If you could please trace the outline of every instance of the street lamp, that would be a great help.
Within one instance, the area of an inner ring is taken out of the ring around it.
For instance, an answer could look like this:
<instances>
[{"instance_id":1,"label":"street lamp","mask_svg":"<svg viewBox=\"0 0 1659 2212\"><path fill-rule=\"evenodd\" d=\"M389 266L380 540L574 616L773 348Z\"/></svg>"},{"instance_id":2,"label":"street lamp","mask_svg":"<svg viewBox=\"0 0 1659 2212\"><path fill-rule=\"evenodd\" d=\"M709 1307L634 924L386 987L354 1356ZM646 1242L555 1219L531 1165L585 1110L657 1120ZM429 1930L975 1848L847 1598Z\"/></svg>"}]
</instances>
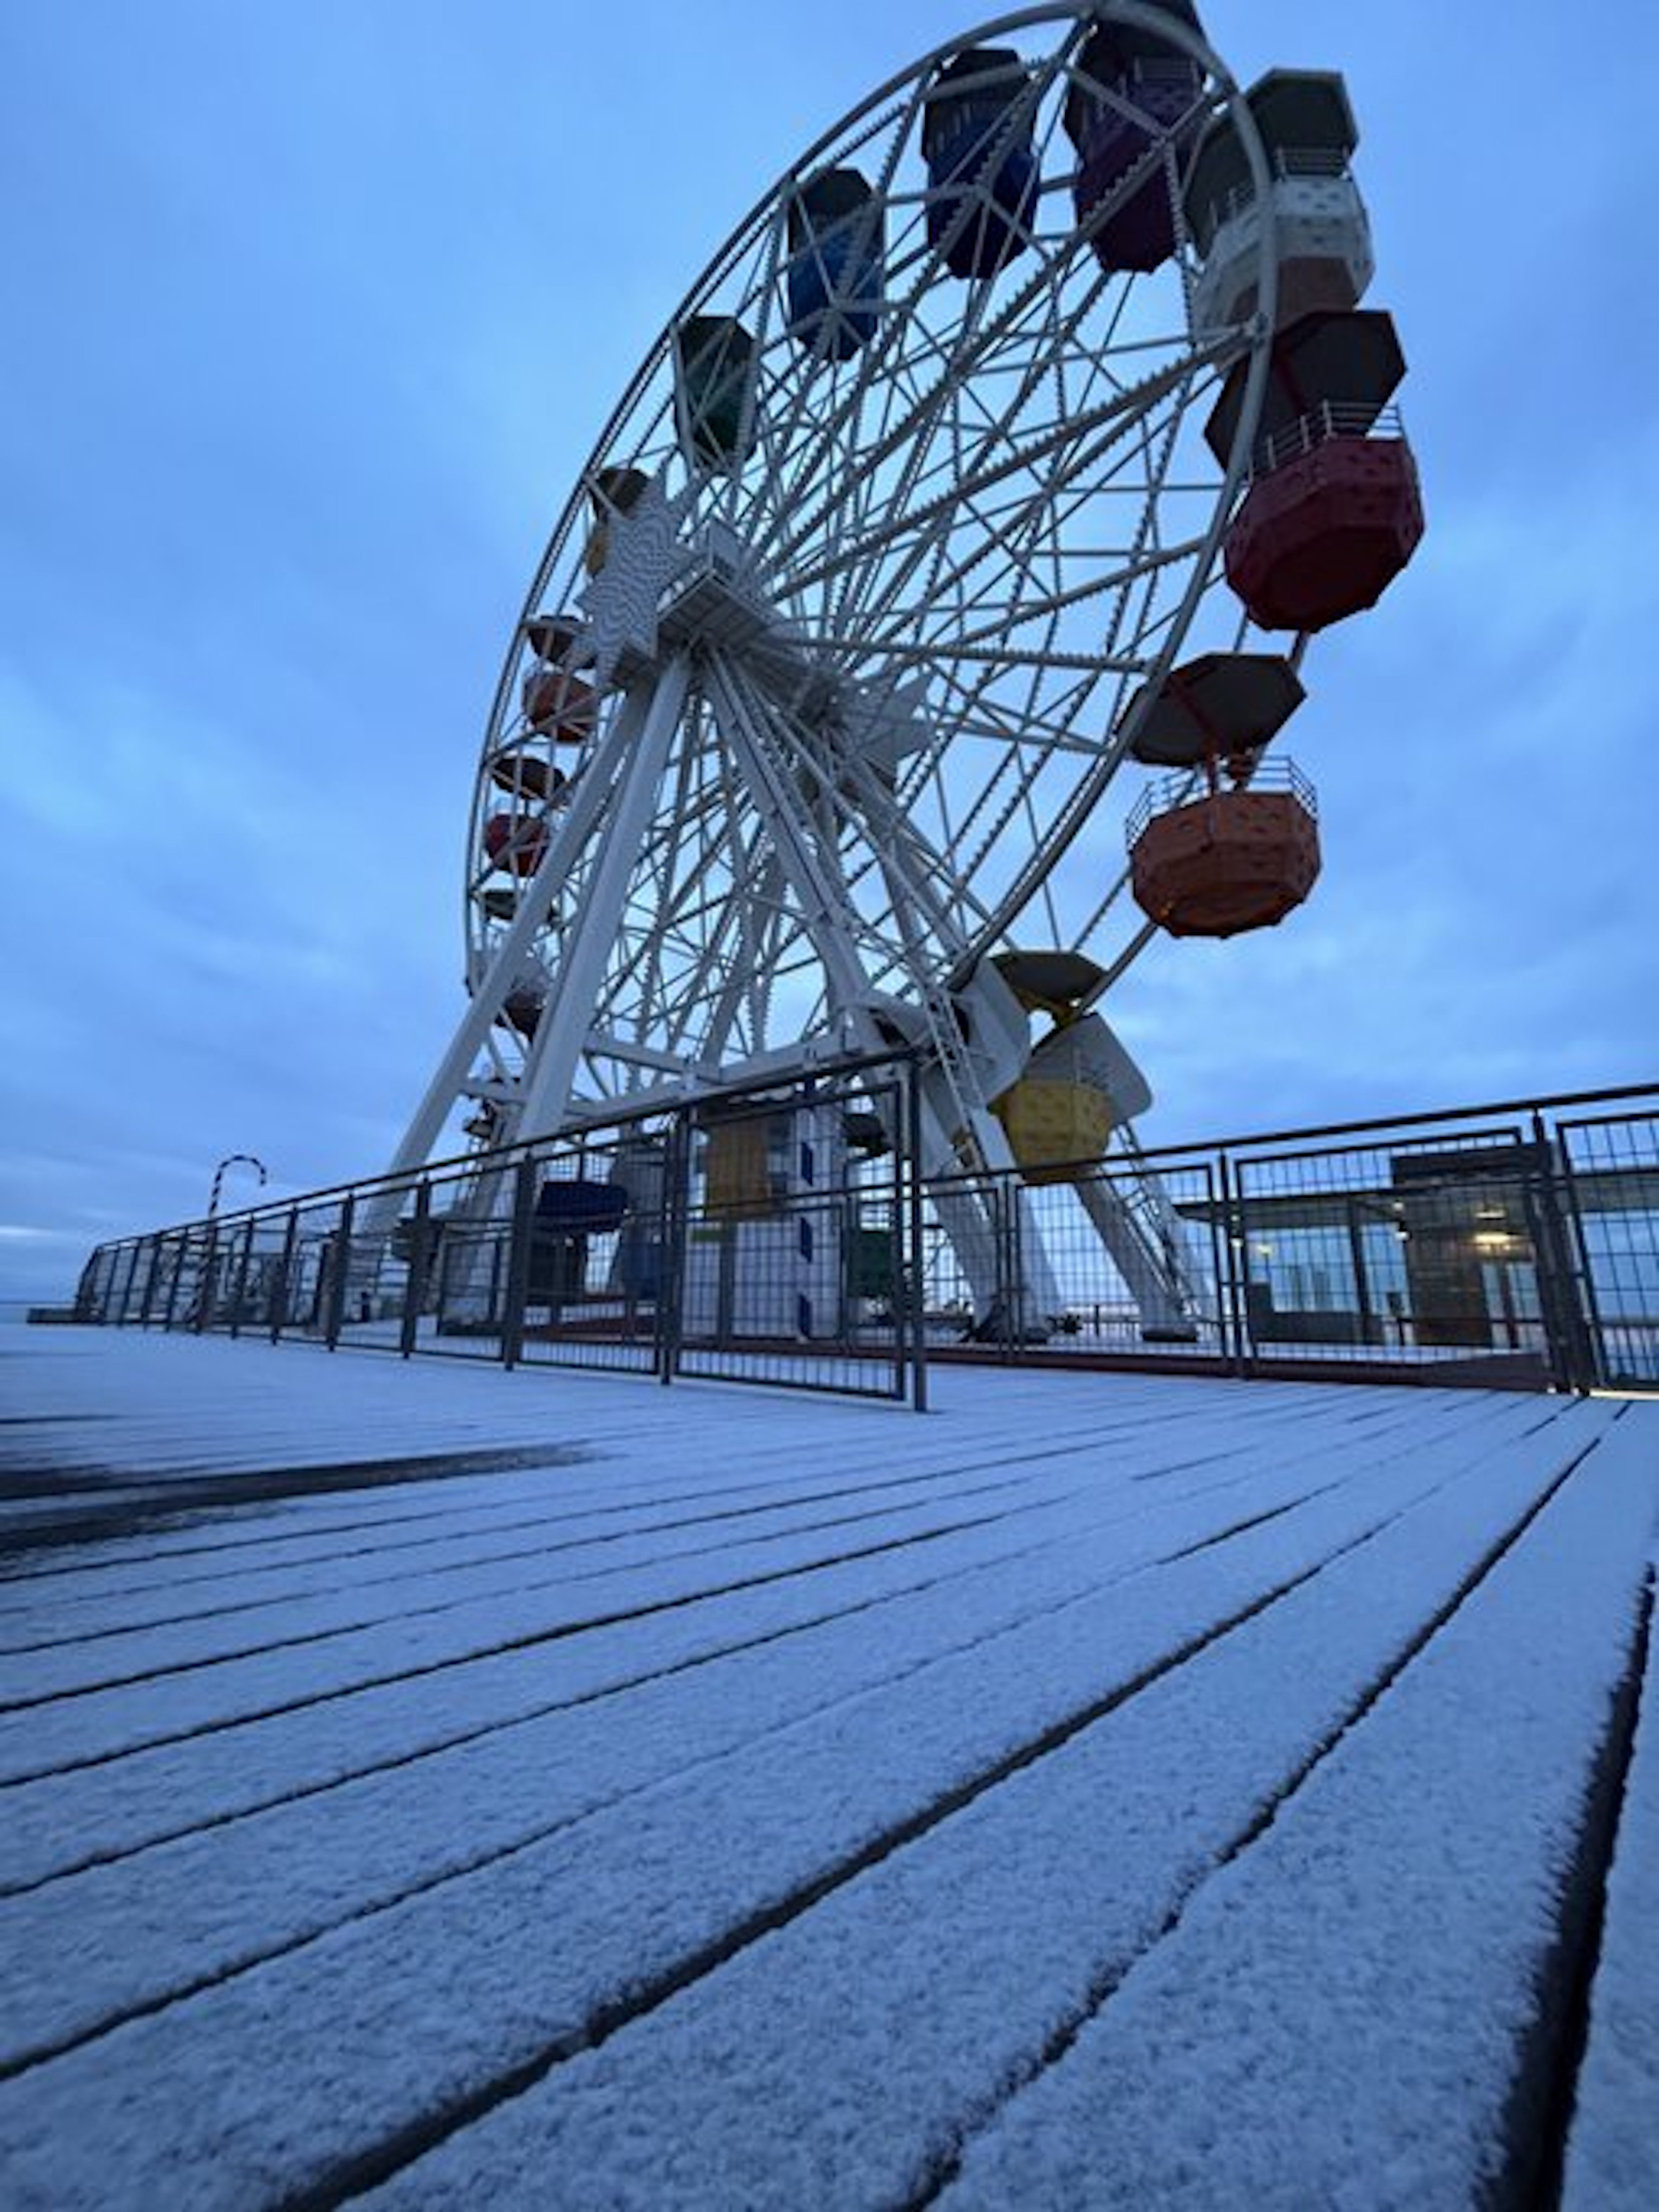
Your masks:
<instances>
[{"instance_id":1,"label":"street lamp","mask_svg":"<svg viewBox=\"0 0 1659 2212\"><path fill-rule=\"evenodd\" d=\"M257 1170L260 1186L264 1187L267 1181L267 1171L263 1163L254 1156L240 1153L234 1153L222 1158L216 1166L212 1182L207 1218L210 1220L216 1215L225 1170L231 1165L239 1163L248 1164Z\"/></svg>"}]
</instances>

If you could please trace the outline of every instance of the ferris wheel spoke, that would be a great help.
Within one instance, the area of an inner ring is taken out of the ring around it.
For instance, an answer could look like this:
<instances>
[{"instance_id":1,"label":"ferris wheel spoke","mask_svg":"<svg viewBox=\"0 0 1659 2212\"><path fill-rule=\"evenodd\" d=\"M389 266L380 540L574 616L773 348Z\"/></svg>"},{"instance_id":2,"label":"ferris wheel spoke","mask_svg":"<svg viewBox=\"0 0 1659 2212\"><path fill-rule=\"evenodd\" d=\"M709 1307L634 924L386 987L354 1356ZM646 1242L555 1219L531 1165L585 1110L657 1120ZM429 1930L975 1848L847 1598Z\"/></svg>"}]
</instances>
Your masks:
<instances>
[{"instance_id":1,"label":"ferris wheel spoke","mask_svg":"<svg viewBox=\"0 0 1659 2212\"><path fill-rule=\"evenodd\" d=\"M981 335L976 347L969 348L958 337L948 345L938 342L932 382L924 386L908 412L887 426L863 459L868 481L878 482L884 464L924 439L930 422L939 408L942 392L960 391L971 372L988 379L997 371L989 337ZM1145 336L1121 348L1102 347L1096 352L1092 380L1109 383L1109 398L1054 421L1048 428L1058 434L1067 423L1090 421L1098 411L1121 411L1111 404L1147 386L1146 377L1124 385L1107 364L1118 358L1136 361L1148 354L1165 356L1177 347L1184 357L1192 343L1188 332L1162 339ZM1048 367L1037 341L1041 332L1030 334L1031 359L999 415L987 416L988 447L999 429L1011 427L1027 409ZM798 563L806 556L822 515L815 514L777 548L763 544L757 550L781 564ZM1091 277L1068 321L1068 333L1078 329L1103 287ZM1211 344L1218 361L1237 349L1231 334ZM827 510L833 514L838 504L832 498ZM798 513L798 499L786 511Z\"/></svg>"},{"instance_id":2,"label":"ferris wheel spoke","mask_svg":"<svg viewBox=\"0 0 1659 2212\"><path fill-rule=\"evenodd\" d=\"M677 1045L684 1042L696 1012L706 1016L697 1045L697 1057L716 1066L726 1056L728 1042L746 1006L750 1012L750 1035L757 1039L764 1031L754 1002L756 991L775 966L765 943L783 887L774 856L763 852L758 831L751 844L754 898L732 902L710 939L708 982L714 995L688 994L677 1016L670 1018L670 1033ZM726 950L735 938L735 949Z\"/></svg>"},{"instance_id":3,"label":"ferris wheel spoke","mask_svg":"<svg viewBox=\"0 0 1659 2212\"><path fill-rule=\"evenodd\" d=\"M842 883L846 896L854 900L872 859L887 884L895 914L901 892L908 913L924 918L939 951L953 959L962 951L973 927L986 918L970 887L950 872L914 821L862 757L832 754L819 734L807 728L788 704L763 695L779 750L823 793L828 817L821 834L845 855ZM891 946L884 914L866 909L866 919Z\"/></svg>"},{"instance_id":4,"label":"ferris wheel spoke","mask_svg":"<svg viewBox=\"0 0 1659 2212\"><path fill-rule=\"evenodd\" d=\"M970 556L935 585L940 595L949 595L971 572L1023 532L1049 532L1056 564L1063 558L1064 495L1085 485L1097 499L1110 489L1116 471L1133 466L1138 447L1121 424L1116 423L1100 439L1085 444L1054 466L1047 479L1031 489L1011 488L1007 503L986 509ZM902 566L886 586L883 603L872 603L867 616L873 624L892 615L909 572ZM972 635L975 641L1018 619L1012 608L1000 608L998 620ZM1144 503L1148 487L1139 484L1127 489ZM1109 579L1094 588L1109 587Z\"/></svg>"},{"instance_id":5,"label":"ferris wheel spoke","mask_svg":"<svg viewBox=\"0 0 1659 2212\"><path fill-rule=\"evenodd\" d=\"M769 973L776 952L763 942L781 901L782 884L762 826L752 823L744 836L738 826L752 815L732 776L729 758L721 751L719 776L724 794L725 869L730 884L747 893L715 902L696 981L682 993L678 1006L664 1006L660 1015L672 1048L684 1051L699 1016L708 1017L695 1048L698 1060L718 1060L745 1000L754 1004L758 980Z\"/></svg>"},{"instance_id":6,"label":"ferris wheel spoke","mask_svg":"<svg viewBox=\"0 0 1659 2212\"><path fill-rule=\"evenodd\" d=\"M894 318L888 327L908 334L920 351L915 361L872 360L866 365L872 374L880 365L893 381L902 368L933 367L936 376L924 389L912 413L886 425L868 452L866 465L874 471L917 437L935 401L933 396L940 380L959 389L988 368L992 349L1006 343L1017 343L1022 316L1045 300L1050 274L1042 267L993 315L987 288L975 287L963 318L952 327L934 331L923 311L923 296L938 278L942 248L928 247L920 256L920 270L902 319ZM785 562L798 559L822 516L821 512L793 539L778 545L773 539L762 540L757 550ZM791 488L792 496L780 507L780 519L797 514L809 475L804 472ZM1047 258L1047 241L1038 240L1039 260ZM828 511L833 514L836 503L832 498Z\"/></svg>"},{"instance_id":7,"label":"ferris wheel spoke","mask_svg":"<svg viewBox=\"0 0 1659 2212\"><path fill-rule=\"evenodd\" d=\"M710 656L710 690L722 734L749 798L766 828L769 845L781 872L793 895L802 926L822 965L831 1002L849 1008L862 1003L868 986L854 940L854 917L838 884L836 866L820 845L815 827L768 743L764 713L757 711L738 672L717 653Z\"/></svg>"},{"instance_id":8,"label":"ferris wheel spoke","mask_svg":"<svg viewBox=\"0 0 1659 2212\"><path fill-rule=\"evenodd\" d=\"M1194 355L1170 365L1137 386L1113 396L1073 422L1058 425L1011 455L983 465L957 491L944 494L917 513L896 515L866 538L854 551L806 568L794 579L798 588L807 588L841 571L850 561L867 560L874 549L899 541L931 525L938 514L966 495L975 494L1010 478L1079 442L1090 433L1122 425L1140 408L1179 389L1197 367L1207 366L1202 356Z\"/></svg>"},{"instance_id":9,"label":"ferris wheel spoke","mask_svg":"<svg viewBox=\"0 0 1659 2212\"><path fill-rule=\"evenodd\" d=\"M793 383L793 402L781 424L768 478L784 485L790 455L797 456L797 477L784 493L785 499L801 497L803 483L811 481L813 471L833 472L834 461L846 442L856 448L858 425L869 393L886 358L885 340L897 325L896 317L886 315L880 343L866 345L857 361L851 388L839 399L815 441L811 433L823 364L816 364L817 374L799 375ZM867 131L859 133L838 153L838 161L848 161L886 131L889 142L871 195L872 210L890 206L895 174L907 141L921 112L922 94L918 83L905 101L887 110ZM756 530L751 519L752 542L759 543L765 525ZM856 235L849 251L857 252Z\"/></svg>"},{"instance_id":10,"label":"ferris wheel spoke","mask_svg":"<svg viewBox=\"0 0 1659 2212\"><path fill-rule=\"evenodd\" d=\"M979 218L974 194L963 193L961 211L947 236L920 246L913 262L907 265L902 255L890 264L890 276L910 275L912 284L897 313L889 313L882 327L883 347L871 349L848 404L858 404L869 380L890 372L886 340L926 334L929 327L924 310L925 294L939 280L955 234ZM805 484L813 480L819 448L805 454L802 469L791 487L787 502L780 506L780 519L799 505ZM1042 91L1034 85L1010 117L1006 130L1011 137L1023 118L1036 106ZM982 289L970 302L967 321L969 327L979 319L988 295ZM925 238L926 203L915 203L913 222ZM921 112L926 89L918 79L910 124ZM884 437L869 458L872 465L879 463L890 440ZM887 202L890 208L902 210L906 204L904 195L890 193ZM756 551L764 559L770 544L764 536L757 542ZM1054 64L1051 61L1041 89L1050 81ZM895 157L904 141L895 138ZM826 436L834 431L834 422L826 427ZM987 156L988 162L995 158L994 149ZM909 433L900 431L901 444Z\"/></svg>"}]
</instances>

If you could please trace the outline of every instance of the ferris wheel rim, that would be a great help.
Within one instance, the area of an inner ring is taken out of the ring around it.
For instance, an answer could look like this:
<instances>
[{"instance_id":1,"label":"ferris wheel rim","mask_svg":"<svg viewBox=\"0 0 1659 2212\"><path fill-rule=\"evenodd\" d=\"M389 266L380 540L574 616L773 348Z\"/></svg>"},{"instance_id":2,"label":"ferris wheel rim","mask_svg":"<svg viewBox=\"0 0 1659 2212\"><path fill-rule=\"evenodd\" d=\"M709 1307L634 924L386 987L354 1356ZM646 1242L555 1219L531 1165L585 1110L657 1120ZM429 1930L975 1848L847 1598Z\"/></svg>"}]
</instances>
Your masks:
<instances>
[{"instance_id":1,"label":"ferris wheel rim","mask_svg":"<svg viewBox=\"0 0 1659 2212\"><path fill-rule=\"evenodd\" d=\"M1270 240L1273 213L1268 185L1270 173L1257 123L1233 76L1207 41L1196 37L1176 19L1163 17L1139 0L1041 0L1039 3L988 19L915 58L841 117L775 178L737 222L695 277L658 333L598 434L589 457L530 580L513 634L514 641L534 611L562 532L580 503L582 480L599 456L607 451L672 343L673 328L706 293L735 245L848 131L909 82L969 44L1016 33L1045 21L1088 16L1104 21L1118 18L1174 38L1203 64L1217 88L1243 146ZM514 664L514 648L509 644L486 720L486 730L493 729L509 690ZM1270 327L1278 283L1277 257L1267 251L1261 259L1263 314ZM1241 420L1252 422L1259 404L1259 391L1246 392ZM1237 449L1249 452L1242 437Z\"/></svg>"},{"instance_id":2,"label":"ferris wheel rim","mask_svg":"<svg viewBox=\"0 0 1659 2212\"><path fill-rule=\"evenodd\" d=\"M470 955L489 939L483 921L476 858L492 748L511 717L513 690L523 661L525 626L545 599L561 559L580 534L583 506L595 471L626 442L621 434L672 361L676 331L741 259L747 242L772 229L799 179L887 104L922 85L942 60L971 46L1045 24L1070 24L1079 36L1089 23L1117 21L1156 30L1188 51L1205 73L1211 110L1228 112L1239 133L1263 214L1259 294L1253 334L1234 349L1235 357L1248 347L1250 362L1233 447L1221 484L1212 489L1207 525L1182 598L1152 667L1155 678L1171 665L1214 574L1221 538L1244 472L1267 369L1277 273L1267 159L1252 115L1231 74L1207 43L1177 20L1131 0L1089 6L1078 0L1048 0L1048 3L1006 13L945 41L897 72L818 137L771 185L710 258L647 353L605 425L532 578L496 687L474 796L465 900ZM1133 727L1124 724L1071 795L1061 832L1054 832L993 906L981 910L979 927L942 983L962 981L989 949L1011 934L1087 821L1133 739Z\"/></svg>"}]
</instances>

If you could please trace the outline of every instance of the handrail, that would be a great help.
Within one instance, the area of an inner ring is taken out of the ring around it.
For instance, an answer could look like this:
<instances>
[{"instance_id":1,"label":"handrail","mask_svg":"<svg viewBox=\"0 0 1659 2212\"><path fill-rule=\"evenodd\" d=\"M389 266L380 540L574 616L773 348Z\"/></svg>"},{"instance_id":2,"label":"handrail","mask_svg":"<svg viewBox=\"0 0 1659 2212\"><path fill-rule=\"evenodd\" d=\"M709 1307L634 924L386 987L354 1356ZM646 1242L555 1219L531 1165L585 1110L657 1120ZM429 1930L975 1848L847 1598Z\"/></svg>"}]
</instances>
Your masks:
<instances>
[{"instance_id":1,"label":"handrail","mask_svg":"<svg viewBox=\"0 0 1659 2212\"><path fill-rule=\"evenodd\" d=\"M221 1229L262 1217L285 1214L350 1197L363 1200L395 1192L412 1194L422 1181L505 1170L559 1146L579 1150L613 1132L625 1132L669 1113L705 1109L729 1098L762 1099L806 1083L836 1083L872 1071L911 1065L917 1055L911 1050L890 1048L825 1059L798 1075L708 1084L671 1100L661 1097L632 1109L620 1106L602 1122L544 1131L499 1147L469 1150L398 1172L343 1182L216 1217ZM139 1241L183 1235L204 1227L204 1216L106 1241L98 1250Z\"/></svg>"},{"instance_id":2,"label":"handrail","mask_svg":"<svg viewBox=\"0 0 1659 2212\"><path fill-rule=\"evenodd\" d=\"M1188 805L1197 805L1215 795L1227 797L1235 787L1249 792L1267 791L1291 792L1313 819L1317 819L1317 798L1314 784L1293 760L1283 755L1256 762L1246 774L1231 778L1228 787L1215 793L1206 787L1200 771L1182 771L1159 779L1144 791L1126 820L1126 842L1131 848L1154 818Z\"/></svg>"},{"instance_id":3,"label":"handrail","mask_svg":"<svg viewBox=\"0 0 1659 2212\"><path fill-rule=\"evenodd\" d=\"M404 1355L442 1348L421 1338L427 1316L436 1336L495 1332L504 1365L526 1356L525 1314L543 1245L537 1201L544 1171L585 1173L574 1131L460 1157L448 1166L505 1182L514 1204L484 1222L436 1213L431 1200L444 1164L99 1245L83 1269L74 1316L118 1326L301 1334L334 1348L357 1323L374 1324L362 1342ZM1332 1182L1330 1164L1378 1155L1414 1160L1441 1181L1469 1172L1505 1177L1522 1193L1540 1285L1540 1376L1554 1388L1576 1390L1651 1377L1653 1347L1620 1350L1620 1332L1648 1324L1620 1310L1600 1313L1584 1213L1644 1206L1659 1174L1650 1148L1659 1121L1659 1084L1649 1082L1145 1147L1123 1133L1126 1149L1079 1158L1065 1170L1070 1182L1201 1177L1202 1209L1188 1216L1210 1223L1218 1307L1192 1309L1234 1373L1273 1372L1273 1343L1258 1343L1242 1301L1251 1272L1220 1240L1231 1224L1243 1236L1244 1208L1354 1200L1346 1181ZM923 1199L976 1194L996 1248L997 1283L1023 1285L1018 1210L1028 1202L1018 1167L922 1177L917 1085L865 1081L865 1070L914 1071L915 1054L890 1051L826 1060L815 1087L823 1106L894 1097L902 1120L889 1181L814 1188L804 1201L818 1211L851 1206L854 1237L872 1222L908 1256L890 1276L899 1304L873 1318L880 1342L845 1340L845 1316L821 1335L871 1367L812 1385L891 1396L923 1403ZM647 1104L595 1133L608 1153L641 1121L665 1124L665 1179L639 1197L640 1218L670 1272L647 1286L605 1276L600 1302L629 1301L619 1362L666 1381L684 1371L685 1230L696 1208L690 1138L708 1102L740 1098L761 1110L806 1101L808 1085L784 1080L712 1088L695 1101ZM363 1230L355 1194L389 1186L414 1195L414 1217L398 1229ZM750 1379L802 1380L767 1338ZM1575 1145L1574 1132L1629 1126L1626 1148ZM539 1298L555 1300L541 1335L562 1326L557 1305L590 1294L540 1284ZM1266 763L1263 782L1307 787L1292 762ZM1203 789L1198 777L1165 779L1188 799ZM1363 1318L1369 1263L1354 1259ZM587 1321L579 1314L568 1341L587 1346ZM1353 1170L1385 1180L1388 1166ZM1003 1356L1023 1357L1016 1334Z\"/></svg>"},{"instance_id":4,"label":"handrail","mask_svg":"<svg viewBox=\"0 0 1659 2212\"><path fill-rule=\"evenodd\" d=\"M1218 1138L1202 1138L1185 1145L1141 1148L1145 1158L1191 1158L1196 1154L1248 1152L1263 1146L1419 1128L1428 1128L1509 1115L1540 1115L1565 1108L1652 1099L1659 1111L1659 1081L1507 1100L1413 1114L1392 1115L1325 1125L1304 1126Z\"/></svg>"},{"instance_id":5,"label":"handrail","mask_svg":"<svg viewBox=\"0 0 1659 2212\"><path fill-rule=\"evenodd\" d=\"M1364 401L1322 401L1288 425L1260 439L1252 454L1251 480L1269 475L1290 461L1303 457L1332 438L1376 438L1405 441L1403 420L1397 404L1377 406Z\"/></svg>"},{"instance_id":6,"label":"handrail","mask_svg":"<svg viewBox=\"0 0 1659 2212\"><path fill-rule=\"evenodd\" d=\"M1337 149L1279 147L1266 149L1275 185L1300 179L1352 181L1350 157ZM1188 208L1189 221L1194 232L1206 241L1205 253L1210 252L1221 230L1256 206L1258 196L1251 180L1246 178L1235 182L1201 209ZM1356 185L1353 195L1363 216Z\"/></svg>"}]
</instances>

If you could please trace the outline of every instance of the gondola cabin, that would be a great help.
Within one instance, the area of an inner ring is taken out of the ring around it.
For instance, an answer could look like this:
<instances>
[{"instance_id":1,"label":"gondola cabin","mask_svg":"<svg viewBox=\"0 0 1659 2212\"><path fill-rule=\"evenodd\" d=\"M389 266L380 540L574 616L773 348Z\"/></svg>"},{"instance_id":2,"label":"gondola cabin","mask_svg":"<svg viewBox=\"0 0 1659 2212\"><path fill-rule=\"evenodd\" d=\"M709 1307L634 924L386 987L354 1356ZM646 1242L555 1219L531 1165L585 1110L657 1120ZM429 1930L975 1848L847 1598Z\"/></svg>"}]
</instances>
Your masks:
<instances>
[{"instance_id":1,"label":"gondola cabin","mask_svg":"<svg viewBox=\"0 0 1659 2212\"><path fill-rule=\"evenodd\" d=\"M1332 72L1274 70L1263 76L1245 95L1268 162L1278 275L1275 326L1282 329L1311 311L1352 309L1364 295L1375 270L1368 216L1349 166L1359 137L1342 76ZM1207 130L1194 158L1184 195L1188 225L1203 264L1193 294L1194 327L1205 330L1243 320L1256 310L1263 212L1244 149L1231 118L1222 117Z\"/></svg>"},{"instance_id":2,"label":"gondola cabin","mask_svg":"<svg viewBox=\"0 0 1659 2212\"><path fill-rule=\"evenodd\" d=\"M561 1304L580 1300L586 1293L591 1239L614 1236L629 1217L629 1196L624 1186L611 1181L577 1176L550 1177L538 1191L529 1238L526 1304L551 1306L556 1311Z\"/></svg>"},{"instance_id":3,"label":"gondola cabin","mask_svg":"<svg viewBox=\"0 0 1659 2212\"><path fill-rule=\"evenodd\" d=\"M1066 1013L1034 1049L1020 1078L992 1103L1025 1182L1037 1185L1073 1178L1080 1164L1098 1161L1114 1129L1151 1104L1151 1091L1105 1022L1099 1015Z\"/></svg>"},{"instance_id":4,"label":"gondola cabin","mask_svg":"<svg viewBox=\"0 0 1659 2212\"><path fill-rule=\"evenodd\" d=\"M880 202L867 180L854 168L835 168L808 180L787 205L787 229L790 254L784 277L791 335L804 349L838 362L854 357L876 333L883 298L885 234Z\"/></svg>"},{"instance_id":5,"label":"gondola cabin","mask_svg":"<svg viewBox=\"0 0 1659 2212\"><path fill-rule=\"evenodd\" d=\"M590 495L592 519L583 559L588 574L595 576L602 570L608 555L611 527L616 520L629 514L646 489L650 478L642 471L632 467L609 465L600 468L592 481Z\"/></svg>"},{"instance_id":6,"label":"gondola cabin","mask_svg":"<svg viewBox=\"0 0 1659 2212\"><path fill-rule=\"evenodd\" d=\"M505 811L491 816L484 823L483 840L487 856L496 868L522 877L533 876L545 856L549 840L548 823L541 816Z\"/></svg>"},{"instance_id":7,"label":"gondola cabin","mask_svg":"<svg viewBox=\"0 0 1659 2212\"><path fill-rule=\"evenodd\" d=\"M489 760L489 772L492 782L499 788L514 795L549 804L557 802L567 779L538 754L528 750L522 746L507 746L495 752Z\"/></svg>"},{"instance_id":8,"label":"gondola cabin","mask_svg":"<svg viewBox=\"0 0 1659 2212\"><path fill-rule=\"evenodd\" d=\"M1376 310L1309 315L1277 334L1249 491L1224 538L1226 577L1253 621L1263 629L1315 632L1371 606L1409 561L1423 533L1424 520L1415 464L1396 411L1388 404L1406 368L1391 318ZM1204 432L1216 458L1225 466L1242 410L1249 362L1242 360L1230 374Z\"/></svg>"},{"instance_id":9,"label":"gondola cabin","mask_svg":"<svg viewBox=\"0 0 1659 2212\"><path fill-rule=\"evenodd\" d=\"M1129 702L1118 728L1128 731L1133 757L1146 766L1191 769L1213 759L1240 777L1247 776L1261 753L1305 699L1304 686L1288 659L1275 654L1210 652L1170 670L1160 683L1141 685Z\"/></svg>"},{"instance_id":10,"label":"gondola cabin","mask_svg":"<svg viewBox=\"0 0 1659 2212\"><path fill-rule=\"evenodd\" d=\"M922 148L928 174L927 238L952 275L963 279L990 277L1024 249L1036 210L1040 183L1029 77L1018 54L1012 48L975 47L962 50L941 67L927 97Z\"/></svg>"},{"instance_id":11,"label":"gondola cabin","mask_svg":"<svg viewBox=\"0 0 1659 2212\"><path fill-rule=\"evenodd\" d=\"M729 469L740 459L752 430L744 422L754 370L754 341L742 323L726 316L698 316L687 319L676 332L677 391L683 433L696 458L711 468Z\"/></svg>"},{"instance_id":12,"label":"gondola cabin","mask_svg":"<svg viewBox=\"0 0 1659 2212\"><path fill-rule=\"evenodd\" d=\"M498 1024L510 1028L526 1041L533 1038L540 1022L544 1000L543 992L527 988L517 989L508 994L496 1018Z\"/></svg>"},{"instance_id":13,"label":"gondola cabin","mask_svg":"<svg viewBox=\"0 0 1659 2212\"><path fill-rule=\"evenodd\" d=\"M1177 45L1138 26L1104 23L1096 28L1083 50L1064 108L1064 125L1079 158L1073 193L1079 225L1090 228L1093 252L1108 270L1152 271L1170 257L1176 246L1176 167L1200 126L1204 70ZM1160 11L1201 35L1198 13L1189 0L1164 0Z\"/></svg>"},{"instance_id":14,"label":"gondola cabin","mask_svg":"<svg viewBox=\"0 0 1659 2212\"><path fill-rule=\"evenodd\" d=\"M521 707L526 724L539 735L562 743L580 744L592 733L599 701L592 687L562 667L539 662L527 671L521 687Z\"/></svg>"},{"instance_id":15,"label":"gondola cabin","mask_svg":"<svg viewBox=\"0 0 1659 2212\"><path fill-rule=\"evenodd\" d=\"M537 734L562 742L580 743L592 733L599 699L592 687L571 672L574 665L586 654L586 624L577 617L544 612L526 618L523 632L531 656L520 687L520 705L526 721Z\"/></svg>"},{"instance_id":16,"label":"gondola cabin","mask_svg":"<svg viewBox=\"0 0 1659 2212\"><path fill-rule=\"evenodd\" d=\"M1146 794L1127 823L1133 896L1147 916L1172 936L1221 939L1275 925L1306 899L1322 866L1314 787L1289 760L1275 760L1254 771L1249 782L1224 788L1215 776L1194 795L1190 776L1171 777Z\"/></svg>"}]
</instances>

